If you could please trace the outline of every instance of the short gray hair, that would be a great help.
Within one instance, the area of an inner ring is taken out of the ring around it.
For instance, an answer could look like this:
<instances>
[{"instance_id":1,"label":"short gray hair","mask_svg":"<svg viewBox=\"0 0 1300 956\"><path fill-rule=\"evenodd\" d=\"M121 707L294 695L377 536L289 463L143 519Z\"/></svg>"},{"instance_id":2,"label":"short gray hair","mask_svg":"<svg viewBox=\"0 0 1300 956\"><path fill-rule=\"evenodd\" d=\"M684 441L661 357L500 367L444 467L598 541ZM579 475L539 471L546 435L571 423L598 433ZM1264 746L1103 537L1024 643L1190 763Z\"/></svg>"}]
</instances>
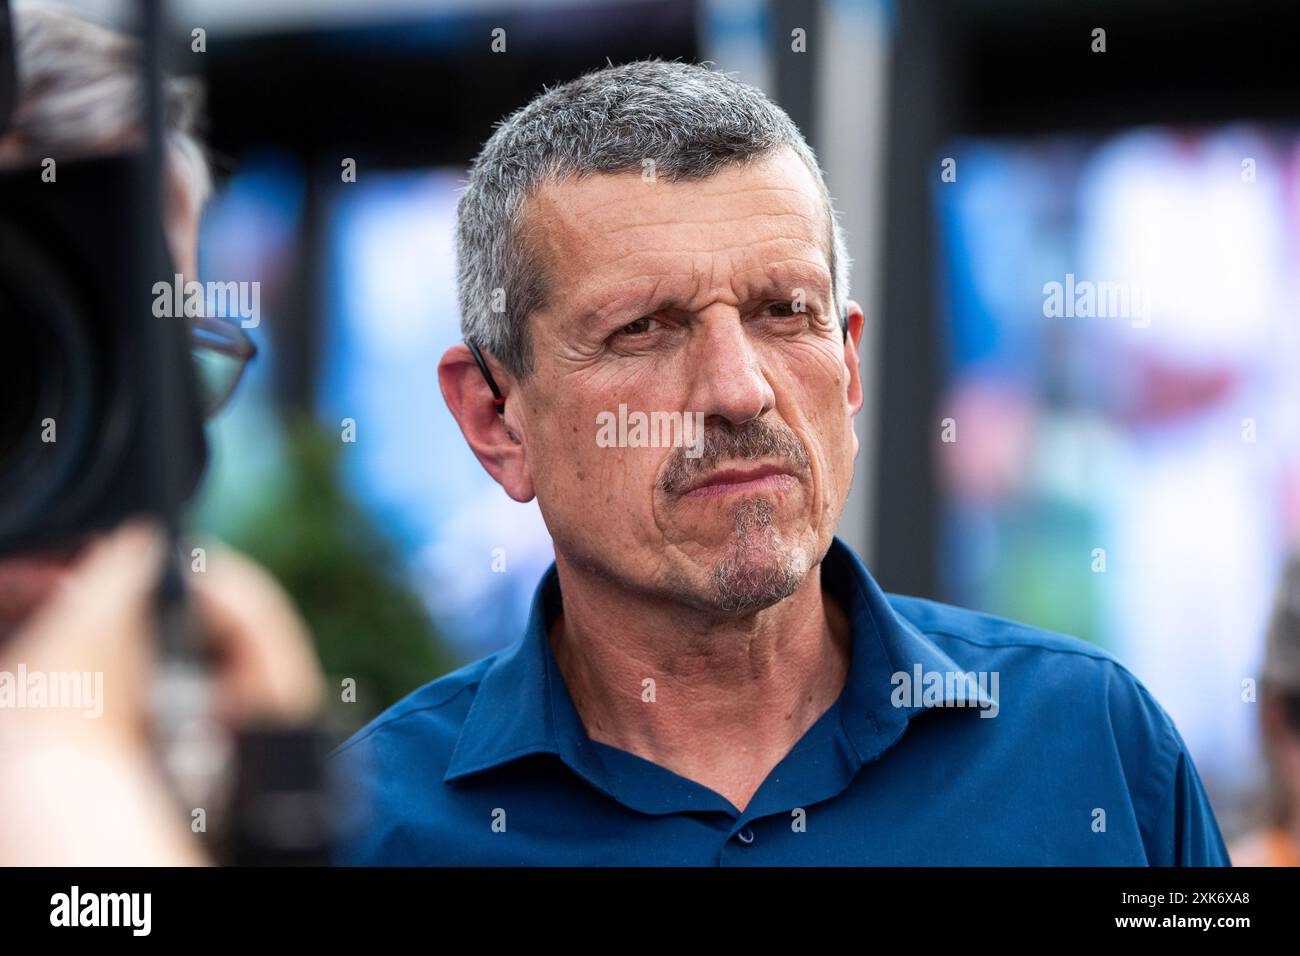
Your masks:
<instances>
[{"instance_id":1,"label":"short gray hair","mask_svg":"<svg viewBox=\"0 0 1300 956\"><path fill-rule=\"evenodd\" d=\"M655 174L676 181L708 178L725 167L763 157L781 147L790 147L811 171L826 204L833 298L838 315L847 300L850 264L840 224L815 155L792 120L760 90L702 65L650 60L605 67L544 92L500 123L473 163L457 209L458 290L463 337L490 352L517 378L527 378L534 361L525 320L546 302L545 264L521 232L524 202L541 184L592 174L640 170L646 160L654 161ZM492 308L503 297L504 312Z\"/></svg>"},{"instance_id":2,"label":"short gray hair","mask_svg":"<svg viewBox=\"0 0 1300 956\"><path fill-rule=\"evenodd\" d=\"M46 158L68 158L121 151L133 138L143 135L143 102L140 43L133 37L107 28L54 3L20 0L11 7L18 85L14 115L4 139L14 165L36 165ZM186 184L200 207L212 189L210 166L196 134L202 107L202 88L196 79L171 77L164 87L165 127L170 173Z\"/></svg>"}]
</instances>

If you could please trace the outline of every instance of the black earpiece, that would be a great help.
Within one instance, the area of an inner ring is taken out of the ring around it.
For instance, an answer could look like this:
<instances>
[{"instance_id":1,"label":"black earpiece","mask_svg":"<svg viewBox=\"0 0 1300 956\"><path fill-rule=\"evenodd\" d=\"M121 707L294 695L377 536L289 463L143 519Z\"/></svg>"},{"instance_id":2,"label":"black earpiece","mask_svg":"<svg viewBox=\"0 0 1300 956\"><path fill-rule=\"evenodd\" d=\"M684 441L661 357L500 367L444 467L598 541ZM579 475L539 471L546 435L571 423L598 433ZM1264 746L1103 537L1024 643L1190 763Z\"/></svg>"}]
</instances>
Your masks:
<instances>
[{"instance_id":1,"label":"black earpiece","mask_svg":"<svg viewBox=\"0 0 1300 956\"><path fill-rule=\"evenodd\" d=\"M477 345L472 341L467 341L466 344L474 358L477 365L492 393L497 413L504 416L504 409L505 399L497 385Z\"/></svg>"}]
</instances>

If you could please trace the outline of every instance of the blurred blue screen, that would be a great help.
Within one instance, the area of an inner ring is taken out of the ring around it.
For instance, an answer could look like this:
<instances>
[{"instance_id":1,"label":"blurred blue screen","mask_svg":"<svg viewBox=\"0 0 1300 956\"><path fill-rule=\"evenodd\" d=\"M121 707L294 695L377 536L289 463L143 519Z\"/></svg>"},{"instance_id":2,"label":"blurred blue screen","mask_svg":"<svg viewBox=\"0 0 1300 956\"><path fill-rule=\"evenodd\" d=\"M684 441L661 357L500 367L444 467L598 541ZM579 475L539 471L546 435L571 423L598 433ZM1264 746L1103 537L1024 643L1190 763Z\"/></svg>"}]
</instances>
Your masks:
<instances>
[{"instance_id":1,"label":"blurred blue screen","mask_svg":"<svg viewBox=\"0 0 1300 956\"><path fill-rule=\"evenodd\" d=\"M331 189L322 204L325 235L305 243L300 232L304 188L301 170L281 156L248 160L206 211L201 245L204 274L263 282L264 322L251 333L261 349L230 407L209 427L214 457L200 506L200 524L219 534L237 528L286 474L276 382L282 368L273 333L292 293L295 264L310 244L323 251L319 316L315 316L320 358L315 374L314 412L324 430L339 434L344 418L355 422L355 438L341 458L344 488L399 553L407 586L420 596L438 628L460 657L470 660L512 642L522 631L534 588L554 553L536 503L513 502L476 461L442 399L436 369L444 350L461 340L455 283L454 220L461 170L446 169L396 173L368 172L356 182Z\"/></svg>"},{"instance_id":2,"label":"blurred blue screen","mask_svg":"<svg viewBox=\"0 0 1300 956\"><path fill-rule=\"evenodd\" d=\"M454 222L461 170L435 171L374 176L341 191L330 218L330 311L318 400L321 415L332 423L351 416L365 432L362 453L349 456L346 476L356 498L375 513L399 544L411 570L411 581L447 637L474 656L508 644L521 634L535 585L553 558L553 549L535 501L523 505L511 500L476 460L444 402L438 385L437 364L446 349L461 341L455 279Z\"/></svg>"},{"instance_id":3,"label":"blurred blue screen","mask_svg":"<svg viewBox=\"0 0 1300 956\"><path fill-rule=\"evenodd\" d=\"M946 384L937 406L945 427L935 446L941 501L940 598L1085 638L1110 650L1142 680L1175 719L1217 804L1229 817L1257 782L1256 708L1242 697L1258 673L1264 630L1286 551L1300 539L1300 142L1294 132L1233 126L1201 130L1141 129L1094 139L1074 136L951 142L939 159L955 159L955 175L935 188L941 255L940 329Z\"/></svg>"}]
</instances>

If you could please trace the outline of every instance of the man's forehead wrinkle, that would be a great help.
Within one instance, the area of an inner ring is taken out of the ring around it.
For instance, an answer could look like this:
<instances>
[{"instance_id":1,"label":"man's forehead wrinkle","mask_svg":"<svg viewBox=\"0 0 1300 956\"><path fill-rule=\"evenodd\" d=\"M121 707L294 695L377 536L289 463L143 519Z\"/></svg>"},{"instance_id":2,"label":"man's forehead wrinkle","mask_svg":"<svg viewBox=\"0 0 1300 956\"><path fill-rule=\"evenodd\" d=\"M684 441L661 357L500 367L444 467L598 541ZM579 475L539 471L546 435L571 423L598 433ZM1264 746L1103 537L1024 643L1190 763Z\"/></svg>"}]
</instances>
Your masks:
<instances>
[{"instance_id":1,"label":"man's forehead wrinkle","mask_svg":"<svg viewBox=\"0 0 1300 956\"><path fill-rule=\"evenodd\" d=\"M641 267L646 271L613 276L582 292L582 301L574 303L575 309L583 316L598 320L605 314L632 302L652 304L666 282L676 279L693 280L672 291L673 299L684 300L698 296L701 288L700 265L693 261L689 268L654 268L651 263ZM718 285L716 270L719 257L727 256L730 265L728 287L740 283L745 289L757 285L777 287L796 286L802 283L822 289L829 288L832 274L824 261L786 252L778 258L749 262L729 253L741 252L749 259L758 244L748 241L716 250L708 250L711 275L705 289L714 290ZM679 246L656 249L640 248L629 254L608 260L606 266L627 265L648 256L662 256L666 266L683 253ZM794 245L821 254L820 245L813 241L783 237L774 237L761 245L778 243L782 246ZM762 278L756 282L745 277L758 273ZM648 283L654 283L652 292L643 292Z\"/></svg>"},{"instance_id":2,"label":"man's forehead wrinkle","mask_svg":"<svg viewBox=\"0 0 1300 956\"><path fill-rule=\"evenodd\" d=\"M800 277L811 270L816 273L816 278L829 284L832 278L831 272L828 265L824 259L820 260L795 256L790 256L783 259L767 261L750 269L743 270L744 274L761 268L768 276L784 274Z\"/></svg>"},{"instance_id":3,"label":"man's forehead wrinkle","mask_svg":"<svg viewBox=\"0 0 1300 956\"><path fill-rule=\"evenodd\" d=\"M584 249L597 253L587 260L599 267L626 267L629 273L642 267L660 271L653 263L641 265L636 262L640 259L653 258L671 270L674 261L680 262L685 257L697 257L701 255L719 256L740 253L766 261L763 251L774 246L825 253L820 236L804 235L783 231L772 235L754 238L746 234L724 244L689 244L680 240L664 245L646 242L625 242L615 245L603 240L611 237L594 237L582 240Z\"/></svg>"},{"instance_id":4,"label":"man's forehead wrinkle","mask_svg":"<svg viewBox=\"0 0 1300 956\"><path fill-rule=\"evenodd\" d=\"M633 230L669 226L712 226L735 223L739 223L758 218L773 219L794 218L807 221L811 217L801 212L793 211L772 212L768 211L757 211L737 216L733 212L713 219L693 219L677 216L663 220L640 220L622 223L615 223L603 232L601 238ZM591 242L598 242L599 238L593 238Z\"/></svg>"},{"instance_id":5,"label":"man's forehead wrinkle","mask_svg":"<svg viewBox=\"0 0 1300 956\"><path fill-rule=\"evenodd\" d=\"M620 195L598 200L588 195L580 196L544 193L537 196L534 204L546 213L545 221L589 222L603 211L615 206L616 220L626 217L626 206L648 200L652 204L664 198L660 196L648 196L625 192ZM819 201L798 203L799 209L786 206L777 209L755 210L739 218L761 216L795 216L805 219L823 219L826 213ZM724 205L716 218L688 220L676 215L666 219L638 219L628 225L634 227L685 224L706 224L729 221L735 218L735 205ZM724 199L729 196L738 195L756 198L755 189L744 189L711 195L712 199ZM803 198L808 198L801 190L782 189L763 191L792 192ZM686 201L691 197L676 196L668 197L672 202ZM644 189L656 188L647 184Z\"/></svg>"},{"instance_id":6,"label":"man's forehead wrinkle","mask_svg":"<svg viewBox=\"0 0 1300 956\"><path fill-rule=\"evenodd\" d=\"M694 268L688 272L673 272L657 274L651 286L643 290L642 283L616 281L607 283L591 291L585 298L593 305L575 310L576 319L586 325L600 324L608 314L636 306L648 312L664 308L695 309L695 301L703 294L729 290L741 301L761 290L770 289L786 295L801 283L807 285L812 294L830 293L830 271L809 260L794 258L785 259L783 263L801 263L816 269L815 275L802 267L792 271L784 264L771 265L761 264L734 272L725 287L719 284L716 275L716 257L706 281L702 269ZM679 288L664 290L664 284L674 279L687 279ZM758 274L758 279L746 278Z\"/></svg>"},{"instance_id":7,"label":"man's forehead wrinkle","mask_svg":"<svg viewBox=\"0 0 1300 956\"><path fill-rule=\"evenodd\" d=\"M593 297L612 287L633 287L652 278L658 281L663 278L677 276L696 277L700 271L700 254L706 255L714 264L724 257L731 265L729 274L736 277L756 272L767 275L784 273L796 278L804 276L829 280L830 272L823 260L811 256L821 253L819 245L812 241L797 238L776 237L761 243L743 241L723 247L684 251L680 246L638 248L627 253L610 257L600 265L612 271L621 266L623 271L602 281L600 285L591 287ZM763 248L778 247L768 256L762 255ZM679 266L686 256L690 258L689 266ZM805 251L810 255L798 255Z\"/></svg>"},{"instance_id":8,"label":"man's forehead wrinkle","mask_svg":"<svg viewBox=\"0 0 1300 956\"><path fill-rule=\"evenodd\" d=\"M723 246L684 250L681 245L658 247L639 247L626 253L608 257L594 267L611 271L621 270L620 275L610 278L611 282L635 282L640 276L696 274L703 255L713 261L724 260L729 264L729 275L736 276L757 271L803 274L815 273L816 278L829 278L830 274L821 245L814 240L797 237L776 236L759 242L743 240Z\"/></svg>"},{"instance_id":9,"label":"man's forehead wrinkle","mask_svg":"<svg viewBox=\"0 0 1300 956\"><path fill-rule=\"evenodd\" d=\"M663 188L657 183L645 183L637 176L633 192L622 190L613 195L597 198L597 193L607 193L604 189L597 190L578 188L574 190L557 190L552 200L568 209L573 204L563 202L564 193L572 200L575 192L585 200L582 204L584 213L598 212L607 208L645 199L675 201L682 199L681 191L670 186L662 192L673 194L667 197L653 194L653 190ZM755 186L751 184L737 188L721 190L713 189L698 194L713 199L727 199L738 196L756 199L764 198L770 194L792 195L801 200L797 205L819 210L823 205L816 194L810 195L805 189L772 185ZM711 180L703 180L691 186L706 186ZM632 184L632 179L617 184L609 183L611 189L616 185Z\"/></svg>"},{"instance_id":10,"label":"man's forehead wrinkle","mask_svg":"<svg viewBox=\"0 0 1300 956\"><path fill-rule=\"evenodd\" d=\"M587 297L594 307L586 311L593 315L602 313L614 306L627 301L652 300L659 295L664 283L673 279L690 280L693 276L693 270L676 270L678 271L649 273L632 277L622 277L608 281L590 290Z\"/></svg>"},{"instance_id":11,"label":"man's forehead wrinkle","mask_svg":"<svg viewBox=\"0 0 1300 956\"><path fill-rule=\"evenodd\" d=\"M566 230L568 236L576 239L576 243L566 243L562 253L568 262L578 257L589 270L599 269L622 273L611 281L634 280L638 274L671 273L688 257L693 259L702 255L731 257L732 261L745 263L745 268L750 268L748 260L766 264L779 249L782 261L799 259L801 253L826 255L821 238L815 234L802 234L789 230L782 230L771 235L755 238L747 232L724 244L689 243L679 240L661 244L662 236L653 237L660 242L629 241L626 227L607 235L584 236L571 229ZM817 266L817 259L807 259L812 264Z\"/></svg>"},{"instance_id":12,"label":"man's forehead wrinkle","mask_svg":"<svg viewBox=\"0 0 1300 956\"><path fill-rule=\"evenodd\" d=\"M638 192L627 192L626 186L634 183L637 190L653 190L667 183L667 191L680 192L680 187L687 186L701 190L711 198L725 198L741 195L756 197L767 193L790 194L818 208L825 204L814 182L804 186L788 186L775 183L738 183L733 186L725 172L702 178L676 179L666 176L657 178L654 182L645 182L640 171L631 170L619 173L601 173L548 181L539 185L528 200L541 200L570 208L575 197L582 197L584 212L597 212L609 206L643 198Z\"/></svg>"},{"instance_id":13,"label":"man's forehead wrinkle","mask_svg":"<svg viewBox=\"0 0 1300 956\"><path fill-rule=\"evenodd\" d=\"M588 324L598 324L610 313L626 308L631 305L644 303L647 309L659 301L664 283L674 279L685 280L681 284L683 289L697 290L689 293L675 291L667 295L672 299L688 300L697 294L698 284L689 281L696 278L697 273L693 270L657 273L653 277L648 275L631 280L614 280L588 293L587 300L592 305L578 309L578 318ZM605 294L612 286L615 290L612 294ZM645 288L652 277L653 283Z\"/></svg>"},{"instance_id":14,"label":"man's forehead wrinkle","mask_svg":"<svg viewBox=\"0 0 1300 956\"><path fill-rule=\"evenodd\" d=\"M598 173L549 181L527 198L522 225L529 235L539 238L547 260L555 267L548 298L570 319L563 324L576 330L626 309L693 308L704 292L719 292L739 300L758 294L760 283L776 288L805 286L821 294L833 277L828 267L830 251L822 225L830 221L823 197L813 187L762 182L723 182L718 175L689 181L706 191L700 198L719 199L717 217L689 208L689 217L665 214L664 200L688 200L690 193L653 193L659 184L643 181L636 169L625 173ZM729 201L735 197L769 200L767 209ZM673 238L674 227L694 234L689 244ZM727 231L731 226L742 237L733 243ZM721 271L728 288L715 289ZM654 219L638 219L636 213L657 214ZM699 255L711 257L707 270ZM798 176L808 175L801 163ZM754 238L753 232L773 233Z\"/></svg>"},{"instance_id":15,"label":"man's forehead wrinkle","mask_svg":"<svg viewBox=\"0 0 1300 956\"><path fill-rule=\"evenodd\" d=\"M652 203L661 197L643 195L643 190L656 190L656 183L642 183L638 174L596 174L578 179L572 177L545 183L524 201L522 223L533 233L546 233L560 229L589 244L600 242L598 237L590 237L580 225L590 226L601 214L612 209L620 213L613 225L602 230L607 236L642 228L657 228L663 226L704 226L732 221L741 222L767 217L774 219L785 217L818 220L815 230L820 231L828 218L823 197L814 189L768 183L745 183L720 189L716 188L718 176L706 178L690 183L707 189L709 197L723 199L735 196L759 197L764 194L798 197L798 208L756 210L736 216L729 205L715 218L685 218L678 217L617 221L626 217L621 208L648 198ZM598 185L593 189L590 184L598 178L606 178L605 189ZM629 192L625 187L634 181L637 187Z\"/></svg>"},{"instance_id":16,"label":"man's forehead wrinkle","mask_svg":"<svg viewBox=\"0 0 1300 956\"><path fill-rule=\"evenodd\" d=\"M820 205L820 197L815 193L810 195L807 190L797 187L768 184L758 185L754 184L742 185L728 189L708 188L715 184L716 179L702 179L698 180L667 180L669 187L666 191L677 192L682 191L673 187L685 185L704 188L704 194L711 198L723 199L735 196L746 196L757 197L769 193L790 194L804 200L808 200L810 205ZM635 194L624 193L603 201L593 201L591 209L597 209L632 198L641 198ZM648 190L660 188L665 180L657 180L653 183L645 183L636 187ZM636 180L640 182L642 177L636 176Z\"/></svg>"}]
</instances>

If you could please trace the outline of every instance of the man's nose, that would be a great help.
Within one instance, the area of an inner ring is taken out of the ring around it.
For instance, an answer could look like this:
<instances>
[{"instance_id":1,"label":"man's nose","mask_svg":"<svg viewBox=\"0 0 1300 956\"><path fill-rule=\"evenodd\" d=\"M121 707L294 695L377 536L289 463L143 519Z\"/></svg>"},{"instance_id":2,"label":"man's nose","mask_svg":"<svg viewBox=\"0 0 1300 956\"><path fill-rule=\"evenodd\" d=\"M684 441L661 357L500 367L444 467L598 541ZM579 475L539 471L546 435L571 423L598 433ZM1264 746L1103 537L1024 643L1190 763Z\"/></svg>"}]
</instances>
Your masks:
<instances>
[{"instance_id":1,"label":"man's nose","mask_svg":"<svg viewBox=\"0 0 1300 956\"><path fill-rule=\"evenodd\" d=\"M691 347L692 376L693 384L690 412L703 412L706 417L718 416L733 424L739 424L762 416L775 406L775 396L766 376L758 353L737 311L733 309L730 314L701 317Z\"/></svg>"}]
</instances>

